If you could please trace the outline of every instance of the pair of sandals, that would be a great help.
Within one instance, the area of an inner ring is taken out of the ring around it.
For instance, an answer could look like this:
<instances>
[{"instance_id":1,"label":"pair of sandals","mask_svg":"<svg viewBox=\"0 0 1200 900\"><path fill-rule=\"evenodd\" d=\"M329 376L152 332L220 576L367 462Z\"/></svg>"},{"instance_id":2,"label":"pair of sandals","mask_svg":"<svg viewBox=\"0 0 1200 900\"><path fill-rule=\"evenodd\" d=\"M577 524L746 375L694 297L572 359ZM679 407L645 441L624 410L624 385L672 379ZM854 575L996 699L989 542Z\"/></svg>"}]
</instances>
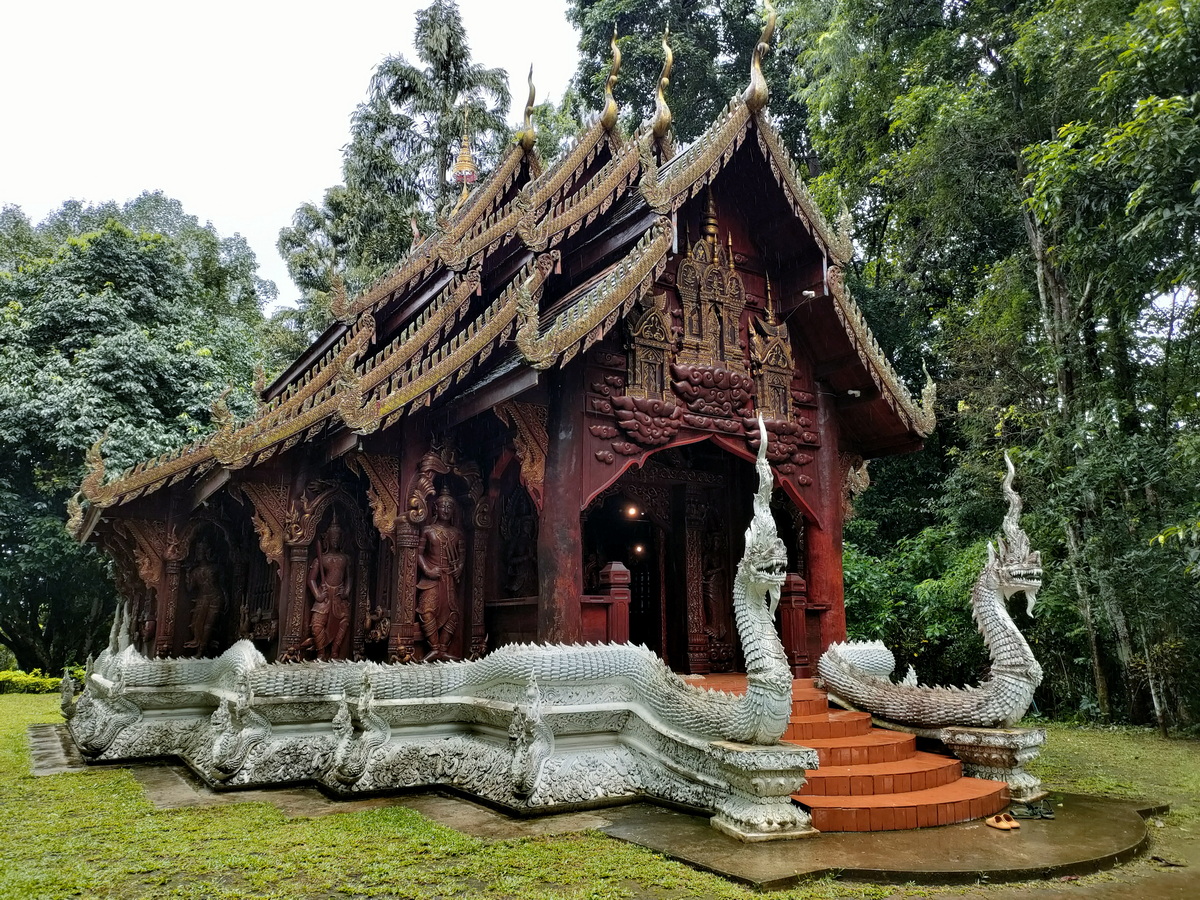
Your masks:
<instances>
[{"instance_id":1,"label":"pair of sandals","mask_svg":"<svg viewBox=\"0 0 1200 900\"><path fill-rule=\"evenodd\" d=\"M993 828L1004 831L1018 830L1021 827L1019 822L1011 815L1006 813L989 816L985 820L985 824Z\"/></svg>"},{"instance_id":2,"label":"pair of sandals","mask_svg":"<svg viewBox=\"0 0 1200 900\"><path fill-rule=\"evenodd\" d=\"M1045 801L1034 803L1027 803L1023 804L1023 808L1013 807L1012 814L1015 818L1034 819L1055 819L1055 814L1052 807L1049 802Z\"/></svg>"}]
</instances>

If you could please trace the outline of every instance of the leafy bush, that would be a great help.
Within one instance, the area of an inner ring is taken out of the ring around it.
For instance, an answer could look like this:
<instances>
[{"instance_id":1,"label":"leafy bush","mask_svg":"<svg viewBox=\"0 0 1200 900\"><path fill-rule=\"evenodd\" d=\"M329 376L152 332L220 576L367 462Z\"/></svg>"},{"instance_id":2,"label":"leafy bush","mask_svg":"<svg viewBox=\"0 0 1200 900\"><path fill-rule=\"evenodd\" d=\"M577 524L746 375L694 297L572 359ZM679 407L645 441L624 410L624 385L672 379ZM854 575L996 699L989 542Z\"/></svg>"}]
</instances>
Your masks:
<instances>
[{"instance_id":1,"label":"leafy bush","mask_svg":"<svg viewBox=\"0 0 1200 900\"><path fill-rule=\"evenodd\" d=\"M55 693L59 691L62 678L44 675L40 670L36 669L28 673L18 670L0 671L0 694L7 693L22 693L26 694Z\"/></svg>"}]
</instances>

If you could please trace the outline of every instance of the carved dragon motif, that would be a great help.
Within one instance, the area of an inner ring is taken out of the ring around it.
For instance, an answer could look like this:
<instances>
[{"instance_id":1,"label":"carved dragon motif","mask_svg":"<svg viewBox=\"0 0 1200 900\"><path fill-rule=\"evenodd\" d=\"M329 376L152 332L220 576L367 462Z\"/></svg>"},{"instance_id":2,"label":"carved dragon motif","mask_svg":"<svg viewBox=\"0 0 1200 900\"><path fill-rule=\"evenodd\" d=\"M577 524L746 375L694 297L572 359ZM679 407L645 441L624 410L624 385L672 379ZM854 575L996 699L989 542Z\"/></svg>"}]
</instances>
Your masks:
<instances>
[{"instance_id":1,"label":"carved dragon motif","mask_svg":"<svg viewBox=\"0 0 1200 900\"><path fill-rule=\"evenodd\" d=\"M988 560L971 593L972 613L991 655L991 674L975 688L919 687L911 667L903 682L894 684L888 678L894 667L893 655L879 641L832 644L817 664L820 675L831 695L848 705L891 722L924 728L963 726L986 728L1014 726L1024 715L1042 678L1042 670L1008 612L1005 602L1017 593L1025 593L1031 616L1042 581L1041 553L1031 550L1027 535L1020 527L1021 500L1012 486L1016 471L1006 453L1007 474L1002 485L1010 507L1003 521L1003 536L989 546Z\"/></svg>"}]
</instances>

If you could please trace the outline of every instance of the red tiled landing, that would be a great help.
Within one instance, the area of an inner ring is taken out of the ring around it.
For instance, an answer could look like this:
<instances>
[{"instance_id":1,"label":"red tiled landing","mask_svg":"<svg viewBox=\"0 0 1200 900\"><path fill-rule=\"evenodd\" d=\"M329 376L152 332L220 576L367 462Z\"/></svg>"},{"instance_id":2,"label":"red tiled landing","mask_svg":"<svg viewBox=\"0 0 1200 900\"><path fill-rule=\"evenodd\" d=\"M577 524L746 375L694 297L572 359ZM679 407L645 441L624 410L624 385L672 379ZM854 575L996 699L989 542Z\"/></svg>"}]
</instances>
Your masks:
<instances>
[{"instance_id":1,"label":"red tiled landing","mask_svg":"<svg viewBox=\"0 0 1200 900\"><path fill-rule=\"evenodd\" d=\"M870 714L866 713L841 710L828 710L821 714L800 716L793 715L790 720L790 724L784 735L784 739L799 742L824 738L840 738L865 735L870 732L872 726Z\"/></svg>"},{"instance_id":2,"label":"red tiled landing","mask_svg":"<svg viewBox=\"0 0 1200 900\"><path fill-rule=\"evenodd\" d=\"M1001 782L962 777L952 783L919 791L851 796L795 796L810 811L813 826L821 832L899 830L952 824L985 817L1001 811L1008 804L1007 785Z\"/></svg>"},{"instance_id":3,"label":"red tiled landing","mask_svg":"<svg viewBox=\"0 0 1200 900\"><path fill-rule=\"evenodd\" d=\"M940 787L962 778L962 766L960 760L934 753L917 752L913 756L895 761L870 765L828 766L808 771L806 784L796 796L804 802L811 796L865 796L875 794L900 794Z\"/></svg>"},{"instance_id":4,"label":"red tiled landing","mask_svg":"<svg viewBox=\"0 0 1200 900\"><path fill-rule=\"evenodd\" d=\"M817 738L790 742L800 743L817 751L820 767L870 765L893 762L911 757L915 754L915 735L874 728L866 734L837 738Z\"/></svg>"}]
</instances>

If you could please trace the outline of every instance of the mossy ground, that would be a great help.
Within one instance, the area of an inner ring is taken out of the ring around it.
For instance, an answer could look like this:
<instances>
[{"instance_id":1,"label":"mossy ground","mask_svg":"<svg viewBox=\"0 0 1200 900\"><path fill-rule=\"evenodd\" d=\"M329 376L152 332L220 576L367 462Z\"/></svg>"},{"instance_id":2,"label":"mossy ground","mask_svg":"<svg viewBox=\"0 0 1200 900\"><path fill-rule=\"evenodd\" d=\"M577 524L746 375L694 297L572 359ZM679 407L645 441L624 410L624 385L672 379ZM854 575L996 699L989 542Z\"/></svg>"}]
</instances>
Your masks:
<instances>
[{"instance_id":1,"label":"mossy ground","mask_svg":"<svg viewBox=\"0 0 1200 900\"><path fill-rule=\"evenodd\" d=\"M28 724L58 721L57 696L0 695L0 900L79 897L112 898L590 898L731 898L761 895L596 832L486 842L446 828L405 807L395 806L310 818L288 818L274 806L253 802L160 811L147 802L140 785L125 769L107 768L32 778L26 732ZM1163 742L1145 732L1080 730L1051 725L1051 741L1040 773L1057 788L1180 801L1180 811L1169 817L1167 828L1190 831L1200 817L1200 742ZM821 881L771 896L784 900L931 896L944 891L926 888L910 889Z\"/></svg>"}]
</instances>

